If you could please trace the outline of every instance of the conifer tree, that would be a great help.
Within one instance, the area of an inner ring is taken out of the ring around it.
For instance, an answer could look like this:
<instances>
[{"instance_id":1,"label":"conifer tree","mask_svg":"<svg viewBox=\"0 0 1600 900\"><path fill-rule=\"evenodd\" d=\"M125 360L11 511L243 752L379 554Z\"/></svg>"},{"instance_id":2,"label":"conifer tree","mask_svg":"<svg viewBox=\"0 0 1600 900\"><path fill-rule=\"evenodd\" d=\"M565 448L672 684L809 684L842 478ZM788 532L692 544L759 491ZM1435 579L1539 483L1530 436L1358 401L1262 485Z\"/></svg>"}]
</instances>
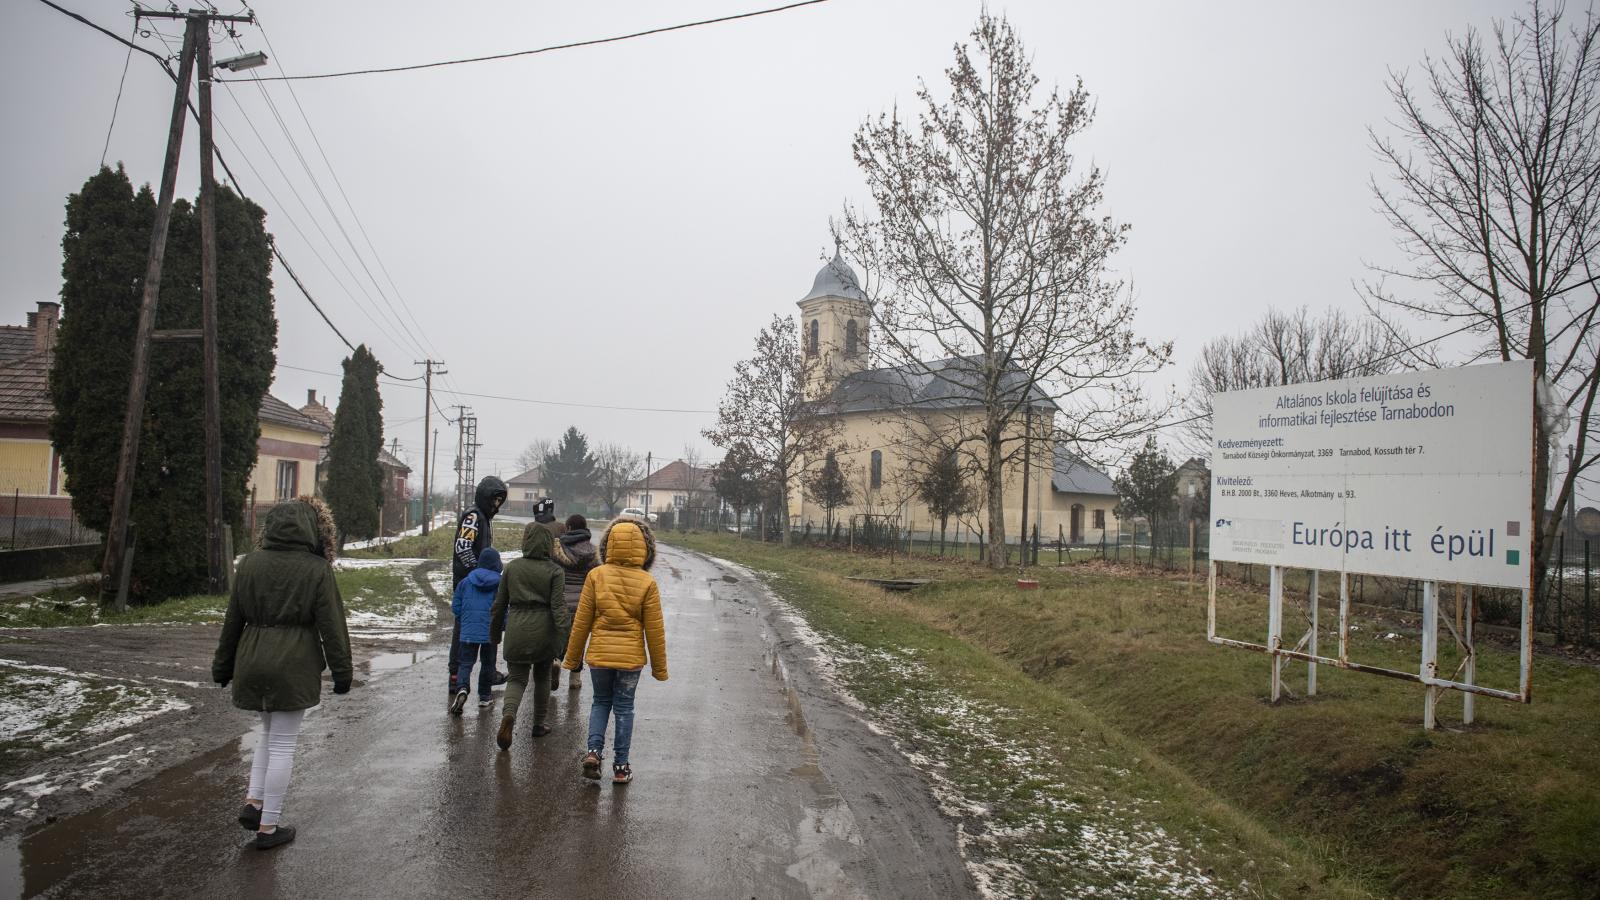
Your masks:
<instances>
[{"instance_id":1,"label":"conifer tree","mask_svg":"<svg viewBox=\"0 0 1600 900\"><path fill-rule=\"evenodd\" d=\"M376 536L382 497L382 471L377 461L383 441L382 404L377 381L380 368L377 361L363 343L343 363L344 374L328 454L328 480L325 494L342 542Z\"/></svg>"},{"instance_id":2,"label":"conifer tree","mask_svg":"<svg viewBox=\"0 0 1600 900\"><path fill-rule=\"evenodd\" d=\"M824 508L826 533L832 537L835 510L849 503L852 495L850 484L835 452L830 451L825 455L824 464L806 479L804 486L807 495L811 500Z\"/></svg>"},{"instance_id":3,"label":"conifer tree","mask_svg":"<svg viewBox=\"0 0 1600 900\"><path fill-rule=\"evenodd\" d=\"M67 229L63 241L63 320L51 371L52 437L61 455L75 511L86 525L103 531L108 525L145 263L155 202L147 185L136 194L124 171L101 168L67 204ZM204 590L207 578L205 559L203 381L200 348L180 343L157 345L150 356L149 385L133 487L134 565L130 585L135 601L145 603ZM262 210L221 185L216 191L218 353L221 408L223 518L240 534L247 479L256 461L260 402L270 384L275 361L276 327L270 282L271 252ZM172 209L156 323L156 329L199 329L201 316L198 214L193 204L179 199Z\"/></svg>"},{"instance_id":4,"label":"conifer tree","mask_svg":"<svg viewBox=\"0 0 1600 900\"><path fill-rule=\"evenodd\" d=\"M554 452L545 457L543 468L545 482L554 497L560 501L570 503L593 495L596 489L597 477L597 462L588 449L586 437L574 427L569 427L562 436Z\"/></svg>"}]
</instances>

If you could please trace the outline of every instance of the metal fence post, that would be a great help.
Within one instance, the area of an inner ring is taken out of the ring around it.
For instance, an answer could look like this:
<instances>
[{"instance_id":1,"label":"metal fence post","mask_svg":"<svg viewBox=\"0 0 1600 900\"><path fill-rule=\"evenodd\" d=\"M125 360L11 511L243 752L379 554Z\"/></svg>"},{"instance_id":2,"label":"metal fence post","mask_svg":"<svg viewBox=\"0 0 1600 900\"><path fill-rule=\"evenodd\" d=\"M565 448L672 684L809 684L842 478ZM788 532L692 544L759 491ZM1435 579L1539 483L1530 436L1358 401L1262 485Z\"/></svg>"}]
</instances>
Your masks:
<instances>
[{"instance_id":1,"label":"metal fence post","mask_svg":"<svg viewBox=\"0 0 1600 900\"><path fill-rule=\"evenodd\" d=\"M18 548L18 515L20 503L20 488L14 489L13 512L13 517L11 541L11 548L14 549Z\"/></svg>"},{"instance_id":2,"label":"metal fence post","mask_svg":"<svg viewBox=\"0 0 1600 900\"><path fill-rule=\"evenodd\" d=\"M1558 535L1557 562L1556 632L1556 638L1558 642L1565 641L1564 628L1564 584L1565 554L1564 550L1565 534Z\"/></svg>"},{"instance_id":3,"label":"metal fence post","mask_svg":"<svg viewBox=\"0 0 1600 900\"><path fill-rule=\"evenodd\" d=\"M1591 566L1590 543L1586 538L1584 544L1584 608L1583 617L1584 641L1587 645L1593 641L1591 613Z\"/></svg>"}]
</instances>

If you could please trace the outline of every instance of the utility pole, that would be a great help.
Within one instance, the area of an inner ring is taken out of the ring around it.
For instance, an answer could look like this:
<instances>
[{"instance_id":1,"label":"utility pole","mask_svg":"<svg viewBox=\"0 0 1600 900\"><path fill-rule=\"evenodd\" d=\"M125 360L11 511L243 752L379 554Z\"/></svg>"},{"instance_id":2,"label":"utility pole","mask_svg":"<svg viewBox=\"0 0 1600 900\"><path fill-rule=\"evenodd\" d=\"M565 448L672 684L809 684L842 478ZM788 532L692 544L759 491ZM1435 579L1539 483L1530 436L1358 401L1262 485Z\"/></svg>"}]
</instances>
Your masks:
<instances>
[{"instance_id":1,"label":"utility pole","mask_svg":"<svg viewBox=\"0 0 1600 900\"><path fill-rule=\"evenodd\" d=\"M431 427L431 381L434 374L447 374L447 370L434 368L444 364L440 361L428 359L413 363L425 366L424 436L422 469L423 479L423 496L421 534L427 535L431 527L431 481L430 456L430 434L434 435L433 441L436 445L436 434Z\"/></svg>"},{"instance_id":2,"label":"utility pole","mask_svg":"<svg viewBox=\"0 0 1600 900\"><path fill-rule=\"evenodd\" d=\"M434 428L432 436L433 443L432 460L432 467L425 469L426 477L432 479L435 473L433 471L436 467L438 451L438 430Z\"/></svg>"},{"instance_id":3,"label":"utility pole","mask_svg":"<svg viewBox=\"0 0 1600 900\"><path fill-rule=\"evenodd\" d=\"M254 22L253 16L229 16L198 9L184 13L136 9L136 16L185 20L186 24L159 195L148 254L139 317L134 337L130 381L110 519L101 571L102 596L115 590L118 609L126 606L127 565L132 563L127 551L133 489L147 392L151 344L157 340L201 340L203 345L204 414L206 449L205 492L208 582L214 592L224 579L223 538L221 523L220 406L217 381L215 292L216 281L210 105L210 68L209 25L214 22ZM201 212L202 226L202 329L155 333L155 323L163 263L188 102L188 93L198 57L200 68Z\"/></svg>"},{"instance_id":4,"label":"utility pole","mask_svg":"<svg viewBox=\"0 0 1600 900\"><path fill-rule=\"evenodd\" d=\"M644 480L644 501L643 510L645 519L648 523L649 518L650 492L650 477L653 466L653 451L647 451L647 465Z\"/></svg>"},{"instance_id":5,"label":"utility pole","mask_svg":"<svg viewBox=\"0 0 1600 900\"><path fill-rule=\"evenodd\" d=\"M457 404L452 407L457 413L457 449L453 467L456 474L455 505L457 509L463 509L467 507L467 487L465 483L465 472L463 455L466 441L467 420L470 416L470 408L462 404Z\"/></svg>"},{"instance_id":6,"label":"utility pole","mask_svg":"<svg viewBox=\"0 0 1600 900\"><path fill-rule=\"evenodd\" d=\"M463 451L464 456L463 471L463 497L460 505L464 510L471 503L475 502L476 475L475 470L475 460L477 449L481 446L477 439L477 427L478 419L476 415L464 414Z\"/></svg>"}]
</instances>

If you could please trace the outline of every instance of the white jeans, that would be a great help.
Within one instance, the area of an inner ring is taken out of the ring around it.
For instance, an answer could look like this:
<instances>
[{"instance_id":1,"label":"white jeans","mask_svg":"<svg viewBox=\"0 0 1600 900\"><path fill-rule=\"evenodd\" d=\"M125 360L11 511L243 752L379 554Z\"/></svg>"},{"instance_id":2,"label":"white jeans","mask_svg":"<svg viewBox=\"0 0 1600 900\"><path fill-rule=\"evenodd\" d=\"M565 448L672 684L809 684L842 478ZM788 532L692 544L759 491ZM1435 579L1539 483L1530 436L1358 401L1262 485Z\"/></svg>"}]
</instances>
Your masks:
<instances>
[{"instance_id":1,"label":"white jeans","mask_svg":"<svg viewBox=\"0 0 1600 900\"><path fill-rule=\"evenodd\" d=\"M274 826L278 824L291 773L294 756L305 710L283 712L261 712L262 733L256 746L247 797L263 801L261 825Z\"/></svg>"}]
</instances>

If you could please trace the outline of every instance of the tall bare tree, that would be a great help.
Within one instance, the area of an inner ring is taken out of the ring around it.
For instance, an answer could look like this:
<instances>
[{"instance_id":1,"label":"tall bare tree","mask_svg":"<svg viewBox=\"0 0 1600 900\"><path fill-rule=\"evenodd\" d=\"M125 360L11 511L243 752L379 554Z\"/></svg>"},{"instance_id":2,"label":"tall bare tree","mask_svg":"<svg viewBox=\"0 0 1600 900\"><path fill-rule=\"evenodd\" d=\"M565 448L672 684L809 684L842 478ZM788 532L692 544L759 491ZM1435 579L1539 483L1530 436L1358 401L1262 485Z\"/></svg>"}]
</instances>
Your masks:
<instances>
[{"instance_id":1,"label":"tall bare tree","mask_svg":"<svg viewBox=\"0 0 1600 900\"><path fill-rule=\"evenodd\" d=\"M555 451L555 442L550 439L537 439L529 443L518 455L515 461L522 471L526 471L542 467L545 459Z\"/></svg>"},{"instance_id":2,"label":"tall bare tree","mask_svg":"<svg viewBox=\"0 0 1600 900\"><path fill-rule=\"evenodd\" d=\"M775 315L771 323L757 334L754 356L735 364L735 372L720 403L717 424L703 433L714 445L727 451L740 445L760 461L771 496L788 498L808 460L819 462L837 445L842 424L826 400L808 398L805 391L817 361L803 352L794 319ZM790 528L782 527L782 542L790 543Z\"/></svg>"},{"instance_id":3,"label":"tall bare tree","mask_svg":"<svg viewBox=\"0 0 1600 900\"><path fill-rule=\"evenodd\" d=\"M1385 163L1387 179L1371 186L1411 263L1407 267L1380 268L1367 293L1372 308L1452 322L1480 340L1469 359L1532 360L1536 377L1549 380L1554 398L1537 418L1532 508L1554 516L1535 515L1531 552L1540 573L1548 573L1553 540L1576 484L1597 461L1593 412L1598 387L1600 240L1600 22L1590 10L1572 22L1561 6L1533 3L1525 14L1493 23L1487 36L1476 29L1448 37L1445 55L1425 58L1418 78L1397 71L1388 86L1397 111L1393 138L1371 131L1371 141ZM1574 462L1551 489L1557 446L1570 439ZM1385 275L1416 288L1413 292L1389 287Z\"/></svg>"},{"instance_id":4,"label":"tall bare tree","mask_svg":"<svg viewBox=\"0 0 1600 900\"><path fill-rule=\"evenodd\" d=\"M644 458L639 454L618 444L608 443L599 446L594 455L596 466L595 488L609 515L614 515L624 504L630 487L642 477L644 469Z\"/></svg>"},{"instance_id":5,"label":"tall bare tree","mask_svg":"<svg viewBox=\"0 0 1600 900\"><path fill-rule=\"evenodd\" d=\"M1356 319L1333 307L1315 318L1303 307L1291 312L1271 310L1244 333L1211 339L1204 345L1190 375L1191 384L1184 408L1191 420L1185 440L1192 452L1209 453L1212 437L1212 396L1221 392L1380 374L1399 368L1409 342L1403 330L1372 318Z\"/></svg>"},{"instance_id":6,"label":"tall bare tree","mask_svg":"<svg viewBox=\"0 0 1600 900\"><path fill-rule=\"evenodd\" d=\"M1027 54L1006 18L983 12L967 44L956 45L948 99L938 99L924 82L917 92L922 107L915 125L902 121L897 110L862 125L852 147L873 199L870 212L846 208L839 232L849 252L865 270L878 326L875 354L909 371L944 380L950 391L983 408L982 420L963 438L979 461L988 520L987 557L992 567L1006 564L1004 493L1008 474L1022 454L1025 410L1058 405L1060 437L1085 445L1127 437L1151 423L1157 414L1140 400L1137 377L1166 365L1172 346L1147 342L1133 333L1134 302L1124 283L1107 275L1108 258L1124 243L1127 227L1097 214L1105 182L1098 167L1079 172L1069 145L1092 122L1094 105L1080 83L1064 96L1055 88L1042 93Z\"/></svg>"}]
</instances>

